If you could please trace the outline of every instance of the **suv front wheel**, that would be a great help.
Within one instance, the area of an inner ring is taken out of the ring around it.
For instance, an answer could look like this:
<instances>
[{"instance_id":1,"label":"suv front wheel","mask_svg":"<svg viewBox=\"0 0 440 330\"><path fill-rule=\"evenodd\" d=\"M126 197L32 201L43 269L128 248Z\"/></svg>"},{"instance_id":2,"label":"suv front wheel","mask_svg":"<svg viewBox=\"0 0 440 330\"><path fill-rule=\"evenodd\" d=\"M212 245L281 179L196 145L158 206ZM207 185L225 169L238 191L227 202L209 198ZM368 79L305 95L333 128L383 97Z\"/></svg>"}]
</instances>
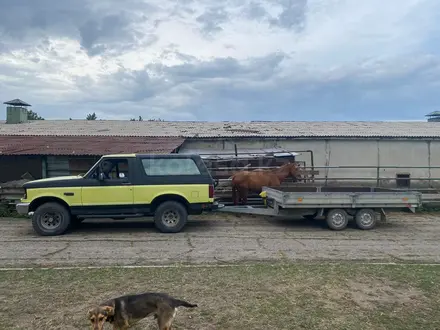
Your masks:
<instances>
[{"instance_id":1,"label":"suv front wheel","mask_svg":"<svg viewBox=\"0 0 440 330\"><path fill-rule=\"evenodd\" d=\"M160 204L157 208L155 212L154 219L155 225L161 232L166 233L176 233L180 231L185 225L187 221L188 215L187 211L184 205L178 202L174 201L167 201Z\"/></svg>"},{"instance_id":2,"label":"suv front wheel","mask_svg":"<svg viewBox=\"0 0 440 330\"><path fill-rule=\"evenodd\" d=\"M39 235L46 236L51 236L64 234L68 229L71 223L71 216L69 211L63 206L57 203L50 202L43 204L37 208L32 217L32 225L34 229Z\"/></svg>"}]
</instances>

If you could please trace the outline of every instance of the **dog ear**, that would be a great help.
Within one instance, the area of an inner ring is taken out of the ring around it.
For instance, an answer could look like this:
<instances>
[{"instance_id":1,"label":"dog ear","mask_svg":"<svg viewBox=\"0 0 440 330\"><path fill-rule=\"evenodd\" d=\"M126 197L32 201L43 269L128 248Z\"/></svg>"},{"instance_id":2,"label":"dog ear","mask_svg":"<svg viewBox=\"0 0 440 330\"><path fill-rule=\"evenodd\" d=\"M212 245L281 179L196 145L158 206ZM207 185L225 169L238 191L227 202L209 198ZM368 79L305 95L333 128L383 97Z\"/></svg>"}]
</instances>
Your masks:
<instances>
[{"instance_id":1,"label":"dog ear","mask_svg":"<svg viewBox=\"0 0 440 330\"><path fill-rule=\"evenodd\" d=\"M103 309L107 314L107 315L112 316L114 315L114 307L112 306L104 306Z\"/></svg>"}]
</instances>

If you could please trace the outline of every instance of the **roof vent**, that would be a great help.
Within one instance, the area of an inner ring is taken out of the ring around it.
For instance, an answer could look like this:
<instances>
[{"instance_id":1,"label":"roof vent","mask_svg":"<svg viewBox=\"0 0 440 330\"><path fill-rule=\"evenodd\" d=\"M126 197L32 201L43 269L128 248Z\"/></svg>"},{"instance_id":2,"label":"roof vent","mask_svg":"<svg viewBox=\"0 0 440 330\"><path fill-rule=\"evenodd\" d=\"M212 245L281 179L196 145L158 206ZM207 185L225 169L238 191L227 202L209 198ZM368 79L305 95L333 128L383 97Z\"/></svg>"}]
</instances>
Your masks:
<instances>
[{"instance_id":1,"label":"roof vent","mask_svg":"<svg viewBox=\"0 0 440 330\"><path fill-rule=\"evenodd\" d=\"M3 103L7 105L6 116L6 123L9 124L17 124L21 123L29 121L28 120L28 110L26 107L32 106L31 105L19 99L15 99L10 101L5 102Z\"/></svg>"}]
</instances>

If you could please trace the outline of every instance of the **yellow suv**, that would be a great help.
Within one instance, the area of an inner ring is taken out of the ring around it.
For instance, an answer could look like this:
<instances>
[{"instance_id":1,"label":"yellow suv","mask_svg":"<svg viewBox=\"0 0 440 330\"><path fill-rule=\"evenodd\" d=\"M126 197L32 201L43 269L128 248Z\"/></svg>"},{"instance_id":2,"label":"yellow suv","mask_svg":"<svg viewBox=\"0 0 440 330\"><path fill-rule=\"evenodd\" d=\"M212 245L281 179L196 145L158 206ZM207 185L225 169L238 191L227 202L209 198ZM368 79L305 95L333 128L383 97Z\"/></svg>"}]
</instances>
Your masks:
<instances>
[{"instance_id":1,"label":"yellow suv","mask_svg":"<svg viewBox=\"0 0 440 330\"><path fill-rule=\"evenodd\" d=\"M163 155L128 154L130 155L105 155L83 176L56 177L31 181L24 184L25 195L16 206L18 213L32 216L32 226L39 235L61 235L85 218L105 218L122 219L134 217L154 216L155 226L162 232L179 232L186 224L188 214L200 214L204 211L216 209L218 205L214 200L214 181L205 164L199 155L167 154Z\"/></svg>"}]
</instances>

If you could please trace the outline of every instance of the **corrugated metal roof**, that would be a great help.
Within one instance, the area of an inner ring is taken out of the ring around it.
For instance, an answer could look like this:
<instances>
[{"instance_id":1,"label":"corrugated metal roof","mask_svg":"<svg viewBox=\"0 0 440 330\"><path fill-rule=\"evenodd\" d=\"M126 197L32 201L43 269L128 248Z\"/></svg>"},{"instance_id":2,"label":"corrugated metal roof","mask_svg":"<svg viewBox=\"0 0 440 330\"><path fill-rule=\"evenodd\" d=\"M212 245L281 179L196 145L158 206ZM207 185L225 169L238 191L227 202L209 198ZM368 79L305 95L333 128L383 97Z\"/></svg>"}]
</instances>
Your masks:
<instances>
[{"instance_id":1,"label":"corrugated metal roof","mask_svg":"<svg viewBox=\"0 0 440 330\"><path fill-rule=\"evenodd\" d=\"M6 124L0 121L0 135L74 136L136 136L151 137L155 136L196 138L223 137L295 137L310 138L319 137L323 138L330 137L389 137L440 138L440 124L433 122L298 122L205 122L177 121L173 122L145 121L127 121L105 120L90 121L84 120L44 120L18 124Z\"/></svg>"},{"instance_id":2,"label":"corrugated metal roof","mask_svg":"<svg viewBox=\"0 0 440 330\"><path fill-rule=\"evenodd\" d=\"M95 155L129 153L148 153L159 154L170 153L184 142L184 138L172 137L123 137L75 136L0 136L0 155Z\"/></svg>"}]
</instances>

